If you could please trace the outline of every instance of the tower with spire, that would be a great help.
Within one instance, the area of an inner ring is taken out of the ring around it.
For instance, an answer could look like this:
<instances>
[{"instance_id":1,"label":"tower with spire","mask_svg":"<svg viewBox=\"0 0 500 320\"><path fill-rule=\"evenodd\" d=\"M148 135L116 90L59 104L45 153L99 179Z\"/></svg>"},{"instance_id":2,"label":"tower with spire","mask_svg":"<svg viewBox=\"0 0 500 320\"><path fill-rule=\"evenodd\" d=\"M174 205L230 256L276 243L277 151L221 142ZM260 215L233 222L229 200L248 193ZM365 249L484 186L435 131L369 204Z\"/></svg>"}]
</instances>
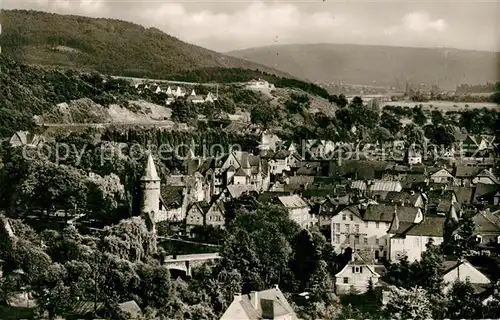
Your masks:
<instances>
[{"instance_id":1,"label":"tower with spire","mask_svg":"<svg viewBox=\"0 0 500 320\"><path fill-rule=\"evenodd\" d=\"M160 185L161 181L157 173L157 172L152 155L149 152L148 156L144 174L141 178L141 204L140 206L141 210L141 214L152 214L152 220L157 215L160 209Z\"/></svg>"}]
</instances>

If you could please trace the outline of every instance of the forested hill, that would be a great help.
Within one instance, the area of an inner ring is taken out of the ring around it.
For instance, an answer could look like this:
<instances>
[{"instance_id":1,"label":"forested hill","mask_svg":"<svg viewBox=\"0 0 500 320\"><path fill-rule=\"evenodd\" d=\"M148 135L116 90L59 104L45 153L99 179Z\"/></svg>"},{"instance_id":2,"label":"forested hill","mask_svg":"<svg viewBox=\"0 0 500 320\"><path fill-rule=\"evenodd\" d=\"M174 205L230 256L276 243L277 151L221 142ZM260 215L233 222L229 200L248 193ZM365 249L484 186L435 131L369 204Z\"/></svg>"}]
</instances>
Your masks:
<instances>
[{"instance_id":1,"label":"forested hill","mask_svg":"<svg viewBox=\"0 0 500 320\"><path fill-rule=\"evenodd\" d=\"M0 41L3 54L8 54L23 62L34 64L67 66L98 71L107 74L138 77L161 78L186 70L209 67L221 67L251 69L256 69L283 76L287 74L259 64L228 56L190 44L186 43L155 28L146 28L130 22L110 19L99 19L79 16L63 15L36 11L16 10L1 10L0 15L2 30Z\"/></svg>"},{"instance_id":2,"label":"forested hill","mask_svg":"<svg viewBox=\"0 0 500 320\"><path fill-rule=\"evenodd\" d=\"M227 53L232 56L278 68L295 76L309 80L329 83L333 82L337 83L369 85L398 86L403 89L407 80L416 85L423 83L428 85L437 83L440 88L452 90L462 84L481 84L497 81L500 73L500 53L442 48L420 48L362 45L334 44L310 44L304 45L279 45L247 49Z\"/></svg>"}]
</instances>

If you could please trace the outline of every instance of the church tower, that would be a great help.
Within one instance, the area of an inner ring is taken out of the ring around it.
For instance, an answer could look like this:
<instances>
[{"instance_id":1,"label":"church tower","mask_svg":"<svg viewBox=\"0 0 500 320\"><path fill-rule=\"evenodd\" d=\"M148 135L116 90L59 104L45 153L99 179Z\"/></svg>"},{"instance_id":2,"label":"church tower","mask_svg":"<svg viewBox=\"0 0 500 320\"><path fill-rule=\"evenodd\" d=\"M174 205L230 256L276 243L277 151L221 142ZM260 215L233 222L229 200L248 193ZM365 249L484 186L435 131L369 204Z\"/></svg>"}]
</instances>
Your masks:
<instances>
[{"instance_id":1,"label":"church tower","mask_svg":"<svg viewBox=\"0 0 500 320\"><path fill-rule=\"evenodd\" d=\"M157 172L152 155L149 152L144 174L141 178L141 214L146 214L150 215L151 213L155 216L149 217L154 219L160 209L160 179Z\"/></svg>"}]
</instances>

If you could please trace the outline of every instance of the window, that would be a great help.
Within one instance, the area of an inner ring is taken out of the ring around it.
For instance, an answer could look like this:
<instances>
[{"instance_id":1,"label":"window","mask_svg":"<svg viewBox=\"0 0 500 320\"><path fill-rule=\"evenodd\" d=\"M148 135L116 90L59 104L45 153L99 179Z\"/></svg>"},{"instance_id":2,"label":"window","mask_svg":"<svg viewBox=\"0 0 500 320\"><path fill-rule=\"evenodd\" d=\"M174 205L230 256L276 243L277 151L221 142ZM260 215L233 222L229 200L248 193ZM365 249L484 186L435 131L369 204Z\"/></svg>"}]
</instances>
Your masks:
<instances>
[{"instance_id":1,"label":"window","mask_svg":"<svg viewBox=\"0 0 500 320\"><path fill-rule=\"evenodd\" d=\"M359 238L360 237L356 235L355 238L355 244L359 244L360 243Z\"/></svg>"},{"instance_id":2,"label":"window","mask_svg":"<svg viewBox=\"0 0 500 320\"><path fill-rule=\"evenodd\" d=\"M364 244L367 245L368 243L368 239L366 236L364 239Z\"/></svg>"},{"instance_id":3,"label":"window","mask_svg":"<svg viewBox=\"0 0 500 320\"><path fill-rule=\"evenodd\" d=\"M343 214L342 216L342 220L346 220L346 214Z\"/></svg>"},{"instance_id":4,"label":"window","mask_svg":"<svg viewBox=\"0 0 500 320\"><path fill-rule=\"evenodd\" d=\"M376 241L376 245L379 245L379 239L377 237Z\"/></svg>"},{"instance_id":5,"label":"window","mask_svg":"<svg viewBox=\"0 0 500 320\"><path fill-rule=\"evenodd\" d=\"M365 228L368 228L368 222L366 221L364 222Z\"/></svg>"},{"instance_id":6,"label":"window","mask_svg":"<svg viewBox=\"0 0 500 320\"><path fill-rule=\"evenodd\" d=\"M376 222L376 227L378 230L379 226L379 222Z\"/></svg>"},{"instance_id":7,"label":"window","mask_svg":"<svg viewBox=\"0 0 500 320\"><path fill-rule=\"evenodd\" d=\"M350 220L353 221L353 214L350 214Z\"/></svg>"},{"instance_id":8,"label":"window","mask_svg":"<svg viewBox=\"0 0 500 320\"><path fill-rule=\"evenodd\" d=\"M417 236L415 239L415 246L419 246L420 244L419 239Z\"/></svg>"},{"instance_id":9,"label":"window","mask_svg":"<svg viewBox=\"0 0 500 320\"><path fill-rule=\"evenodd\" d=\"M340 223L336 223L336 231L339 232L340 232Z\"/></svg>"},{"instance_id":10,"label":"window","mask_svg":"<svg viewBox=\"0 0 500 320\"><path fill-rule=\"evenodd\" d=\"M355 224L355 232L358 233L359 233L360 229L359 224Z\"/></svg>"},{"instance_id":11,"label":"window","mask_svg":"<svg viewBox=\"0 0 500 320\"><path fill-rule=\"evenodd\" d=\"M476 238L477 243L482 243L482 236L481 235L477 235Z\"/></svg>"},{"instance_id":12,"label":"window","mask_svg":"<svg viewBox=\"0 0 500 320\"><path fill-rule=\"evenodd\" d=\"M360 266L353 266L352 269L352 273L362 273L362 267Z\"/></svg>"},{"instance_id":13,"label":"window","mask_svg":"<svg viewBox=\"0 0 500 320\"><path fill-rule=\"evenodd\" d=\"M386 247L388 244L388 239L386 237L385 242Z\"/></svg>"},{"instance_id":14,"label":"window","mask_svg":"<svg viewBox=\"0 0 500 320\"><path fill-rule=\"evenodd\" d=\"M336 239L336 243L339 244L340 242L340 235L335 235Z\"/></svg>"},{"instance_id":15,"label":"window","mask_svg":"<svg viewBox=\"0 0 500 320\"><path fill-rule=\"evenodd\" d=\"M350 231L350 229L349 224L347 224L345 225L346 233L349 233Z\"/></svg>"},{"instance_id":16,"label":"window","mask_svg":"<svg viewBox=\"0 0 500 320\"><path fill-rule=\"evenodd\" d=\"M349 278L348 277L344 277L343 279L343 283L346 284L350 283L349 282Z\"/></svg>"}]
</instances>

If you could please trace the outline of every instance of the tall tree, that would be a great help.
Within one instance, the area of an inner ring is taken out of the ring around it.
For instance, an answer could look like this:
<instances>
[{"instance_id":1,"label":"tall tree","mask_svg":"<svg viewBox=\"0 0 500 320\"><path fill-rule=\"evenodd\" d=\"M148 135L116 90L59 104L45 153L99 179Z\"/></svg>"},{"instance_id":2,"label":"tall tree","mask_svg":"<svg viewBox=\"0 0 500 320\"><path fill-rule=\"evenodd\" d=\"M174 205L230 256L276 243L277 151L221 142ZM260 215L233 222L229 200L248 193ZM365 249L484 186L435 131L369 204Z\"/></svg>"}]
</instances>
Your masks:
<instances>
[{"instance_id":1,"label":"tall tree","mask_svg":"<svg viewBox=\"0 0 500 320\"><path fill-rule=\"evenodd\" d=\"M474 288L468 280L466 282L456 281L453 283L451 288L447 294L447 298L448 302L447 307L447 318L456 319L478 319L483 318L482 309L483 311L483 306L481 302L476 296Z\"/></svg>"},{"instance_id":2,"label":"tall tree","mask_svg":"<svg viewBox=\"0 0 500 320\"><path fill-rule=\"evenodd\" d=\"M389 296L389 301L385 308L385 312L389 318L399 320L413 319L414 320L426 320L432 318L432 307L425 290L417 287L410 289L401 289L396 287L392 287Z\"/></svg>"}]
</instances>

